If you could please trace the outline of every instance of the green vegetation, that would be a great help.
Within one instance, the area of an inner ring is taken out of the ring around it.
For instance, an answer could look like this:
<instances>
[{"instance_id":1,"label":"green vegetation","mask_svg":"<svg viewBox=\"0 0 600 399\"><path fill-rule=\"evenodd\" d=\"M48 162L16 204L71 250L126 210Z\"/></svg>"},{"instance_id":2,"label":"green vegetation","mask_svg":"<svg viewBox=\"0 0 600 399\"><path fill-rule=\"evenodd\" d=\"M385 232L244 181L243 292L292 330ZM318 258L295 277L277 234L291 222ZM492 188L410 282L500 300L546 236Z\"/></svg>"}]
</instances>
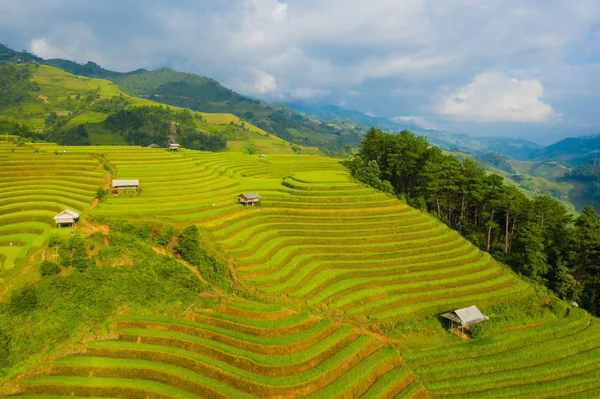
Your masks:
<instances>
[{"instance_id":1,"label":"green vegetation","mask_svg":"<svg viewBox=\"0 0 600 399\"><path fill-rule=\"evenodd\" d=\"M4 65L0 65L0 109L21 103L30 98L30 93L32 92L39 91L39 87L36 83L31 81L31 71L27 68L19 68L12 64L6 64Z\"/></svg>"},{"instance_id":2,"label":"green vegetation","mask_svg":"<svg viewBox=\"0 0 600 399\"><path fill-rule=\"evenodd\" d=\"M288 141L300 144L323 147L339 150L344 148L346 142L358 143L359 135L341 130L324 123L309 120L295 113L290 109L275 109L263 102L242 96L222 86L212 79L196 75L183 73L164 68L156 71L140 71L112 78L116 82L131 93L163 103L204 112L217 113L231 113L270 133Z\"/></svg>"},{"instance_id":3,"label":"green vegetation","mask_svg":"<svg viewBox=\"0 0 600 399\"><path fill-rule=\"evenodd\" d=\"M530 200L516 188L503 184L502 176L486 173L468 158L461 163L453 157L445 155L436 147L429 147L424 139L418 138L406 131L395 136L372 128L360 145L359 156L348 164L354 176L364 181L365 164L375 162L371 169L380 168L379 178L390 182L397 193L407 199L409 203L421 208L424 204L439 220L459 231L476 245L492 254L496 259L507 263L523 275L545 284L563 298L570 301L581 301L583 307L598 316L598 280L600 276L594 265L592 248L600 247L600 240L594 232L600 221L600 217L590 206L574 221L562 204L547 196L534 197Z\"/></svg>"},{"instance_id":4,"label":"green vegetation","mask_svg":"<svg viewBox=\"0 0 600 399\"><path fill-rule=\"evenodd\" d=\"M16 96L0 108L0 128L21 135L0 146L0 264L0 368L1 394L20 394L24 397L240 397L281 398L304 397L420 398L424 397L593 396L599 392L600 326L588 312L598 314L600 216L590 207L575 219L562 204L546 196L528 197L471 159L458 160L405 131L393 136L372 128L354 159L347 161L306 154L311 149L287 143L270 133L293 136L297 142L316 142L321 138L341 152L347 135L336 125L322 137L282 106L275 111L258 102L225 92L216 82L168 71L114 74L94 64L82 65L54 60L85 73L128 82L133 89L206 107L216 96L247 117L265 124L267 132L231 114L209 114L159 105L150 100L130 96L112 82L74 76L45 65L14 65L7 81ZM569 169L555 162L514 162L489 153L481 163L524 184L534 173L557 185ZM490 318L460 336L447 332L438 313L475 304ZM68 207L81 215L75 228L56 228L52 216ZM111 179L140 179L140 192L111 194ZM260 204L246 208L237 202L240 192L259 192ZM174 138L187 149L177 152L147 147L150 143L164 146ZM575 175L595 177L593 165L575 170ZM144 146L91 146L98 141L109 144L133 142ZM30 142L41 137L54 139L58 144ZM0 48L0 61L15 55ZM207 152L190 149L224 150L225 140L229 151Z\"/></svg>"},{"instance_id":5,"label":"green vegetation","mask_svg":"<svg viewBox=\"0 0 600 399\"><path fill-rule=\"evenodd\" d=\"M32 140L43 139L65 145L120 145L129 144L146 145L155 144L165 147L170 140L175 140L185 148L216 151L228 148L237 150L251 143L258 152L291 152L300 149L252 125L231 114L213 114L196 112L175 107L165 107L150 100L133 97L110 81L77 76L47 65L19 65L7 64L0 67L13 72L5 74L6 84L1 85L8 95L2 97L11 102L0 106L0 134L8 133ZM231 140L231 145L226 147L227 140Z\"/></svg>"},{"instance_id":6,"label":"green vegetation","mask_svg":"<svg viewBox=\"0 0 600 399\"><path fill-rule=\"evenodd\" d=\"M250 307L264 310L241 310L235 302L229 304L215 303L211 312L192 313L188 317L201 319L205 324L161 317L120 317L118 340L90 343L84 356L62 358L54 361L52 376L26 380L23 384L24 394L111 395L111 388L134 395L134 391L150 394L165 393L172 397L206 397L266 398L307 396L322 398L343 395L357 397L366 392L368 397L373 397L373 391L390 397L396 395L412 382L418 383L417 379L403 364L396 351L390 346L386 346L370 335L362 335L348 327L342 327L314 318L298 317L295 313L278 309L269 312L268 307L255 304ZM258 321L266 318L270 321L251 334L240 333L238 329L246 327L254 329ZM222 328L222 320L235 319L236 324ZM210 300L196 306L206 309ZM244 302L240 307L246 307L252 303Z\"/></svg>"},{"instance_id":7,"label":"green vegetation","mask_svg":"<svg viewBox=\"0 0 600 399\"><path fill-rule=\"evenodd\" d=\"M52 272L36 282L13 291L7 304L0 304L0 322L6 352L6 364L2 365L1 374L6 375L21 371L27 366L43 360L44 352L56 349L68 342L75 342L88 333L98 337L106 333L111 319L124 309L138 313L150 313L179 312L194 302L197 295L205 286L190 272L174 259L156 254L142 241L132 234L112 233L106 238L100 233L95 233L85 245L93 244L101 250L91 254L85 249L77 256L79 249L75 248L73 259L66 262L62 255L63 264L73 264L66 267L67 275L63 276L55 274L57 264L51 264ZM56 244L67 249L73 241L72 237L57 240ZM122 254L126 254L131 265L127 267L114 267L110 265L125 261ZM49 269L48 262L43 262L42 269ZM104 245L105 238L109 243Z\"/></svg>"}]
</instances>

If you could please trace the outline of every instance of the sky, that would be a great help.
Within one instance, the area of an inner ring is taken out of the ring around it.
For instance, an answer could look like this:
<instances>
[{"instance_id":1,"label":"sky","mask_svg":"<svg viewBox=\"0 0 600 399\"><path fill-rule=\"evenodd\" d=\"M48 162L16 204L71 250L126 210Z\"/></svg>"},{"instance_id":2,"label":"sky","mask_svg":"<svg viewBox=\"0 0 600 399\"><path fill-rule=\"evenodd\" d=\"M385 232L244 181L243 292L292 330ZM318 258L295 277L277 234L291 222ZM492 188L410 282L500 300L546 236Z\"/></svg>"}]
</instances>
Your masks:
<instances>
[{"instance_id":1,"label":"sky","mask_svg":"<svg viewBox=\"0 0 600 399\"><path fill-rule=\"evenodd\" d=\"M185 0L174 1L154 0L0 0L0 41L18 50L26 50L45 58L63 58L80 62L93 61L108 69L120 71L166 67L207 76L240 93L270 101L330 104L400 121L411 121L423 127L482 136L506 136L523 138L547 144L566 136L600 133L600 0Z\"/></svg>"}]
</instances>

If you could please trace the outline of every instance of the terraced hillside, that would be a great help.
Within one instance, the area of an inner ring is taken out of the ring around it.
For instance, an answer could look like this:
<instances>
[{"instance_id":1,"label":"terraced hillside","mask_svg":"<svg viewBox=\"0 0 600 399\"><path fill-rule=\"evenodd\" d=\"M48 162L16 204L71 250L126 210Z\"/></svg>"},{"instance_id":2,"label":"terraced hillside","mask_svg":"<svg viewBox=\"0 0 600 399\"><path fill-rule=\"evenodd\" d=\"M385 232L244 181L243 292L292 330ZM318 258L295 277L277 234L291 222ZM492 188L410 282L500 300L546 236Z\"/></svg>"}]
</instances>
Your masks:
<instances>
[{"instance_id":1,"label":"terraced hillside","mask_svg":"<svg viewBox=\"0 0 600 399\"><path fill-rule=\"evenodd\" d=\"M57 395L61 397L84 396L145 398L150 397L195 398L332 398L426 398L422 385L402 360L395 349L374 336L361 334L349 326L343 326L303 313L295 313L276 305L263 305L250 302L235 302L218 307L218 311L198 310L187 315L186 320L157 317L132 316L120 318L118 340L89 343L85 354L56 360L49 375L24 381L24 395Z\"/></svg>"},{"instance_id":2,"label":"terraced hillside","mask_svg":"<svg viewBox=\"0 0 600 399\"><path fill-rule=\"evenodd\" d=\"M11 149L7 144L0 144L0 269L12 269L16 260L24 258L36 248L40 248L55 225L52 218L60 211L69 208L83 215L87 212L96 194L97 189L105 184L106 174L99 166L98 162L88 155L68 152L62 155L55 155L48 145L38 145L39 152L35 153L33 147ZM62 233L67 233L69 229L62 229Z\"/></svg>"},{"instance_id":3,"label":"terraced hillside","mask_svg":"<svg viewBox=\"0 0 600 399\"><path fill-rule=\"evenodd\" d=\"M215 241L236 266L238 276L249 285L267 294L286 295L310 306L323 305L351 316L366 316L375 321L398 320L414 314L429 315L450 308L476 303L482 305L518 298L528 294L527 285L451 230L427 216L386 195L352 182L344 169L336 160L315 156L269 155L267 159L239 154L189 152L173 154L147 149L110 149L109 158L121 178L139 178L143 191L140 196L112 198L96 212L97 216L198 223L210 231ZM245 191L257 191L261 196L261 206L254 208L245 208L237 203L237 195Z\"/></svg>"},{"instance_id":4,"label":"terraced hillside","mask_svg":"<svg viewBox=\"0 0 600 399\"><path fill-rule=\"evenodd\" d=\"M492 398L520 398L524 397L547 398L563 397L578 398L600 398L600 323L585 312L577 309L569 309L564 316L551 321L541 320L530 326L501 326L489 337L484 340L465 341L458 345L446 346L429 350L403 353L408 363L424 384L431 397Z\"/></svg>"}]
</instances>

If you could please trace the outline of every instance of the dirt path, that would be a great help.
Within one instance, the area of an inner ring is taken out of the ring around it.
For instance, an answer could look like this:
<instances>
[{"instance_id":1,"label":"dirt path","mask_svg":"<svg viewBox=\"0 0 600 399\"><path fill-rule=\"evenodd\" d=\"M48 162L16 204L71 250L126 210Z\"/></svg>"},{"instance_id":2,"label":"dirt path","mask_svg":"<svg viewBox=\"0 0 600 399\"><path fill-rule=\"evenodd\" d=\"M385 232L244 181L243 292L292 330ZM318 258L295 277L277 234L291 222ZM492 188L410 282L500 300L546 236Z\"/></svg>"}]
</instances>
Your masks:
<instances>
[{"instance_id":1,"label":"dirt path","mask_svg":"<svg viewBox=\"0 0 600 399\"><path fill-rule=\"evenodd\" d=\"M196 267L190 264L184 260L177 258L170 254L164 249L159 247L151 247L156 253L174 258L175 260L183 265L196 275L200 280L206 284L210 285L203 277ZM224 293L218 288L213 286L213 289L217 292L222 295Z\"/></svg>"}]
</instances>

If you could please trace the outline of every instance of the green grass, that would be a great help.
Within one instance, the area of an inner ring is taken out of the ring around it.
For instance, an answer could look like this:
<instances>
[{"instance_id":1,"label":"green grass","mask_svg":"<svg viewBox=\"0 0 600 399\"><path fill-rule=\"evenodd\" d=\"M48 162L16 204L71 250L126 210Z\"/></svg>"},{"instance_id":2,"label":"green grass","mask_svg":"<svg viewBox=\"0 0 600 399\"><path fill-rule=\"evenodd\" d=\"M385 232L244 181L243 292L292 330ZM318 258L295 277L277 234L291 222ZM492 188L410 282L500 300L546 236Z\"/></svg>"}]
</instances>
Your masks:
<instances>
[{"instance_id":1,"label":"green grass","mask_svg":"<svg viewBox=\"0 0 600 399\"><path fill-rule=\"evenodd\" d=\"M75 395L84 393L97 395L102 392L110 393L113 386L123 390L136 388L148 392L162 393L177 397L203 392L203 387L210 387L211 392L237 397L305 396L323 398L336 397L343 394L386 391L394 382L392 377L415 378L406 374L407 370L394 348L381 343L372 336L359 334L350 326L334 328L327 335L306 346L301 343L318 333L325 326L331 326L331 322L325 319L301 332L272 337L258 337L227 329L212 327L212 331L266 347L276 344L287 344L289 349L279 354L262 354L253 349L244 349L221 342L216 336L209 338L179 333L179 325L210 330L210 325L203 325L185 320L153 316L127 316L121 318L123 324L119 329L120 341L91 342L88 346L88 354L54 360L53 376L39 377L25 381L24 387L36 386L50 393L58 393L56 386L64 386ZM283 309L251 302L234 301L225 309L239 309L243 315L234 319L251 326L257 322L250 317L262 312L269 314ZM292 319L301 324L306 316L299 317L292 313L291 317L281 314L268 329L278 325L288 325ZM150 324L145 328L129 328L126 323L143 320L161 321L161 325ZM206 313L216 322L231 318L227 314L215 311ZM143 342L157 339L162 340L160 345Z\"/></svg>"}]
</instances>

